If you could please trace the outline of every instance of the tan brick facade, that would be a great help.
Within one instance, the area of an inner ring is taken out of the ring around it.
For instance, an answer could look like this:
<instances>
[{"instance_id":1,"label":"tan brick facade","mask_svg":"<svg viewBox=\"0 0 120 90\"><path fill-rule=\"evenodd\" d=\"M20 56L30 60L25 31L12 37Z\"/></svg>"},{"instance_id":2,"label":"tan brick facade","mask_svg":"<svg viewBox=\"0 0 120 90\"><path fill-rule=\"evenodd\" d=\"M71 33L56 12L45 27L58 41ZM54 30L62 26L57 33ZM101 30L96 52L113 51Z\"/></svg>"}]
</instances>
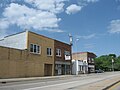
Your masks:
<instances>
[{"instance_id":1,"label":"tan brick facade","mask_svg":"<svg viewBox=\"0 0 120 90\"><path fill-rule=\"evenodd\" d=\"M26 46L27 48L22 50L18 49L11 48L2 46L0 46L0 78L6 78L23 77L28 77L45 76L50 76L55 75L55 65L56 61L58 61L62 63L64 62L70 65L71 64L71 60L66 61L64 55L64 50L70 51L71 54L71 46L69 46L69 45L55 40L35 33L29 31L28 33L27 31L27 41ZM31 52L31 44L35 44L36 46L38 45L40 49L39 52L40 53L35 53ZM62 51L62 57L60 58L56 57L56 48L60 48ZM50 48L51 50L51 55L47 55L47 48Z\"/></svg>"}]
</instances>

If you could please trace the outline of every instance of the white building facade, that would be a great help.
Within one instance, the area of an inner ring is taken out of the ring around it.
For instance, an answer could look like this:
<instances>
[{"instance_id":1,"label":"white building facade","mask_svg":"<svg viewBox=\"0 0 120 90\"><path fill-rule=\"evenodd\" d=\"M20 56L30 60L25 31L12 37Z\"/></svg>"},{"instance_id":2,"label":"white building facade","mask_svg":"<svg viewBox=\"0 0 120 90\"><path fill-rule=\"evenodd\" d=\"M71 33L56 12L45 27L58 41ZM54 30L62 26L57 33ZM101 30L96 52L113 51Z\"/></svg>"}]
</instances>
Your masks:
<instances>
[{"instance_id":1,"label":"white building facade","mask_svg":"<svg viewBox=\"0 0 120 90\"><path fill-rule=\"evenodd\" d=\"M94 59L96 56L94 53L88 52L79 52L77 53L73 53L72 56L72 74L77 75L83 73L83 74L87 73L91 73L95 72L95 68Z\"/></svg>"},{"instance_id":2,"label":"white building facade","mask_svg":"<svg viewBox=\"0 0 120 90\"><path fill-rule=\"evenodd\" d=\"M72 74L75 75L83 74L88 73L88 64L85 62L81 60L72 60Z\"/></svg>"}]
</instances>

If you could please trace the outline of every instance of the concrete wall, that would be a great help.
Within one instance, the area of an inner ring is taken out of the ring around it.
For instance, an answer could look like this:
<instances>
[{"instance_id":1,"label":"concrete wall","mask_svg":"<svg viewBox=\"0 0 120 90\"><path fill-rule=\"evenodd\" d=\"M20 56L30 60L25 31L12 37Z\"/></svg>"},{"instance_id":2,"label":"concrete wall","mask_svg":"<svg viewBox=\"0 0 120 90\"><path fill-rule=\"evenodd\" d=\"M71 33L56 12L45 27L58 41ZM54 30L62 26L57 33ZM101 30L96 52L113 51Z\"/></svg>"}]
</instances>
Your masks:
<instances>
[{"instance_id":1,"label":"concrete wall","mask_svg":"<svg viewBox=\"0 0 120 90\"><path fill-rule=\"evenodd\" d=\"M0 46L10 47L11 48L22 49L26 49L27 48L26 44L27 46L27 31L26 31L19 33L5 37L4 39L0 40Z\"/></svg>"},{"instance_id":2,"label":"concrete wall","mask_svg":"<svg viewBox=\"0 0 120 90\"><path fill-rule=\"evenodd\" d=\"M21 77L29 77L40 76L44 76L44 63L48 63L46 62L41 61L41 60L38 56L34 56L30 55L29 54L26 50L19 50L10 48L0 47L0 78L6 78Z\"/></svg>"},{"instance_id":3,"label":"concrete wall","mask_svg":"<svg viewBox=\"0 0 120 90\"><path fill-rule=\"evenodd\" d=\"M0 78L4 78L17 77L21 77L25 76L23 77L27 76L27 68L25 68L29 66L30 65L26 64L26 59L25 61L26 57L26 53L27 55L26 51L19 50L10 48L2 47L0 47Z\"/></svg>"}]
</instances>

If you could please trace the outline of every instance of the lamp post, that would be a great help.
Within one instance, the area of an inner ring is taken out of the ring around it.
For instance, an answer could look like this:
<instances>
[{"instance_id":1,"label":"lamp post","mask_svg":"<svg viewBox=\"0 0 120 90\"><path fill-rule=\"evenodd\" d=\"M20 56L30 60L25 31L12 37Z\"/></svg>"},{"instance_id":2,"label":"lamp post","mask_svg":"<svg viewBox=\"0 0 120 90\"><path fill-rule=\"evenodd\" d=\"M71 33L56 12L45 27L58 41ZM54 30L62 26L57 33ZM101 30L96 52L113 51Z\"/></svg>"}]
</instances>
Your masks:
<instances>
[{"instance_id":1,"label":"lamp post","mask_svg":"<svg viewBox=\"0 0 120 90\"><path fill-rule=\"evenodd\" d=\"M79 41L78 37L75 41L76 53L76 61L77 59L77 41Z\"/></svg>"},{"instance_id":2,"label":"lamp post","mask_svg":"<svg viewBox=\"0 0 120 90\"><path fill-rule=\"evenodd\" d=\"M79 70L78 69L79 65L78 64L77 51L77 41L79 41L78 37L76 40L75 38L75 44L76 54L75 58L77 62L76 65L76 75L78 75Z\"/></svg>"},{"instance_id":3,"label":"lamp post","mask_svg":"<svg viewBox=\"0 0 120 90\"><path fill-rule=\"evenodd\" d=\"M112 70L114 73L114 60L112 55Z\"/></svg>"},{"instance_id":4,"label":"lamp post","mask_svg":"<svg viewBox=\"0 0 120 90\"><path fill-rule=\"evenodd\" d=\"M68 34L71 47L72 50L73 40L73 37L70 33ZM71 61L71 65L70 70L70 74L72 74L72 60ZM72 59L72 51L71 52L70 59Z\"/></svg>"},{"instance_id":5,"label":"lamp post","mask_svg":"<svg viewBox=\"0 0 120 90\"><path fill-rule=\"evenodd\" d=\"M73 38L71 34L69 33L68 37L69 36L70 43L71 47L73 44Z\"/></svg>"}]
</instances>

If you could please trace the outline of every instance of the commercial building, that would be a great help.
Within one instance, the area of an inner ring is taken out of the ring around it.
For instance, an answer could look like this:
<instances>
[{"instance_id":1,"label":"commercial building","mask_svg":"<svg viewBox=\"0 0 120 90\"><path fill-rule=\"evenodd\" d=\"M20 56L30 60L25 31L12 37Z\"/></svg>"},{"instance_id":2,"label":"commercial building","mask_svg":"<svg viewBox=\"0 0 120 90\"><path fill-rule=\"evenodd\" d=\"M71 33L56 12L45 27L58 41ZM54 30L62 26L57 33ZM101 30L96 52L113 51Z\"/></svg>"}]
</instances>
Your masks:
<instances>
[{"instance_id":1,"label":"commercial building","mask_svg":"<svg viewBox=\"0 0 120 90\"><path fill-rule=\"evenodd\" d=\"M55 55L55 60L54 58L55 62L55 75L62 75L71 74L71 46L62 42L55 40L54 44L55 48L55 52L56 50Z\"/></svg>"},{"instance_id":2,"label":"commercial building","mask_svg":"<svg viewBox=\"0 0 120 90\"><path fill-rule=\"evenodd\" d=\"M10 35L1 40L0 41L0 78L4 78L21 77L27 77L44 76L49 76L58 75L58 74L55 74L56 70L55 68L55 64L59 64L58 67L61 63L61 74L59 73L60 76L62 74L67 74L69 73L66 73L71 71L70 67L68 68L70 69L66 68L69 66L66 65L71 65L71 58L68 59L70 60L66 60L64 59L65 53L62 53L66 50L68 50L70 52L69 57L71 57L71 46L68 44L55 40L33 32L29 31L25 31L16 34ZM59 60L55 57L57 57L56 52L60 50L58 50L55 48L61 49L61 53L62 59ZM55 45L57 45L57 41L58 43L63 45L63 48L65 47L64 46L69 49L65 49L59 48ZM56 61L58 60L59 62ZM69 69L67 70L65 69ZM60 70L59 71L60 73Z\"/></svg>"},{"instance_id":3,"label":"commercial building","mask_svg":"<svg viewBox=\"0 0 120 90\"><path fill-rule=\"evenodd\" d=\"M95 67L94 58L97 56L93 53L89 52L76 52L78 53L73 53L72 56L72 74L76 74L85 73L91 73L95 72Z\"/></svg>"}]
</instances>

